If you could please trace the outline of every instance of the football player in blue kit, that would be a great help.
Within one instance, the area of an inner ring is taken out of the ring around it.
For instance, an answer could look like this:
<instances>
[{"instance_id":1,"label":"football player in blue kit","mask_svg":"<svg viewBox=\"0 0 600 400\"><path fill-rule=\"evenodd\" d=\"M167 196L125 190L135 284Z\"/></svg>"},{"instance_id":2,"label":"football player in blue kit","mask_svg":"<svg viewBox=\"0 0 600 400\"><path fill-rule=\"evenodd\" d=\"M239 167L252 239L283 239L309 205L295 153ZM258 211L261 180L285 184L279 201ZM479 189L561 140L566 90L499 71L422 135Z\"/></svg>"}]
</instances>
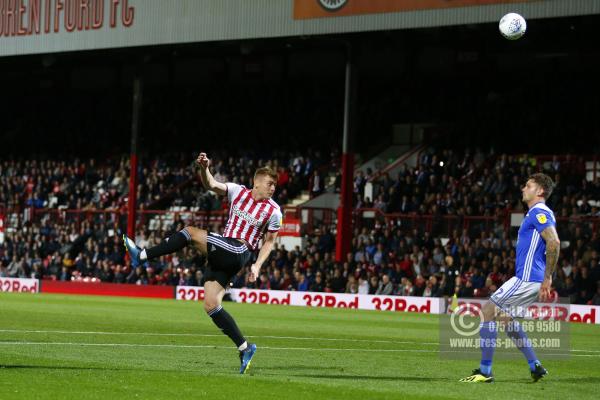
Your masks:
<instances>
[{"instance_id":1,"label":"football player in blue kit","mask_svg":"<svg viewBox=\"0 0 600 400\"><path fill-rule=\"evenodd\" d=\"M542 301L550 297L553 273L556 267L560 249L560 243L556 229L556 220L553 212L545 203L551 194L555 184L550 177L540 172L530 176L522 190L522 201L528 205L528 211L519 229L517 243L515 275L502 285L482 308L483 320L480 325L480 345L482 353L480 367L474 370L471 375L459 381L464 382L475 382L490 383L494 381L492 370L492 360L497 341L497 324L501 323L506 324L505 331L526 358L534 381L538 381L548 373L537 358L530 340L515 318L523 316L528 306L540 298Z\"/></svg>"}]
</instances>

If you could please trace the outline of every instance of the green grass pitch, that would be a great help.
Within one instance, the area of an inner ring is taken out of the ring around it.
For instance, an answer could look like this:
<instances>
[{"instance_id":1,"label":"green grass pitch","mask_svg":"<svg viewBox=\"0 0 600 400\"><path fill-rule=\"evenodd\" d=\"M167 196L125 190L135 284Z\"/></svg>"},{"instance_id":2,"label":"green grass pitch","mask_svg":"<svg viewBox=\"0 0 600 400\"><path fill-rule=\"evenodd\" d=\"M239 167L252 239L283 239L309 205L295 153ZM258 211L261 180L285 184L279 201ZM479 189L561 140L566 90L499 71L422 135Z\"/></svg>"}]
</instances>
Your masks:
<instances>
[{"instance_id":1,"label":"green grass pitch","mask_svg":"<svg viewBox=\"0 0 600 400\"><path fill-rule=\"evenodd\" d=\"M225 307L236 319L244 334L259 346L249 374L242 376L238 375L239 361L236 349L204 313L200 303L168 300L0 293L0 399L173 399L180 400L202 398L235 400L248 399L370 399L443 398L457 399L556 398L596 398L600 384L600 326L571 324L571 348L577 350L569 360L544 361L550 375L538 384L531 383L525 360L499 360L494 365L496 384L467 384L457 382L478 365L478 359L457 361L441 360L437 352L438 316L419 314L225 303Z\"/></svg>"}]
</instances>

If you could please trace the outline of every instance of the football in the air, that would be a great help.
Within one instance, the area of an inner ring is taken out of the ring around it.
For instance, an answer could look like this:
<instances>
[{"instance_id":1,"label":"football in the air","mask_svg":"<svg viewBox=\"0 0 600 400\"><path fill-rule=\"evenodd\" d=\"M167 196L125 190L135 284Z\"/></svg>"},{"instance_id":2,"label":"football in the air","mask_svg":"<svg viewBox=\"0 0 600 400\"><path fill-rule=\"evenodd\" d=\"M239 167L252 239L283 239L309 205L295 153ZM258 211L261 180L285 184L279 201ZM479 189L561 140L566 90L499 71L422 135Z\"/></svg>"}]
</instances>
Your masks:
<instances>
[{"instance_id":1,"label":"football in the air","mask_svg":"<svg viewBox=\"0 0 600 400\"><path fill-rule=\"evenodd\" d=\"M499 29L502 35L506 38L510 40L516 40L520 38L525 34L527 26L526 21L522 16L516 13L509 13L502 17L499 23Z\"/></svg>"}]
</instances>

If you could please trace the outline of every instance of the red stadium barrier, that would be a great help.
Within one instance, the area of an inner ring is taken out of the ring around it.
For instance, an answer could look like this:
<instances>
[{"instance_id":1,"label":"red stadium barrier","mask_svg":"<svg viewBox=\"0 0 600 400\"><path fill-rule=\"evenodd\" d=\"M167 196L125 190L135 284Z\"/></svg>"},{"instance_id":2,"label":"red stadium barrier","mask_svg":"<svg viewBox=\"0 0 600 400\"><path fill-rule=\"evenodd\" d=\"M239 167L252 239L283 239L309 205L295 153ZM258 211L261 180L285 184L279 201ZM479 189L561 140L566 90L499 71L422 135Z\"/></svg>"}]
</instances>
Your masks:
<instances>
[{"instance_id":1,"label":"red stadium barrier","mask_svg":"<svg viewBox=\"0 0 600 400\"><path fill-rule=\"evenodd\" d=\"M42 281L40 292L45 293L71 294L92 295L116 296L135 297L155 298L174 299L175 288L171 286L132 285L132 284L96 283L85 282Z\"/></svg>"}]
</instances>

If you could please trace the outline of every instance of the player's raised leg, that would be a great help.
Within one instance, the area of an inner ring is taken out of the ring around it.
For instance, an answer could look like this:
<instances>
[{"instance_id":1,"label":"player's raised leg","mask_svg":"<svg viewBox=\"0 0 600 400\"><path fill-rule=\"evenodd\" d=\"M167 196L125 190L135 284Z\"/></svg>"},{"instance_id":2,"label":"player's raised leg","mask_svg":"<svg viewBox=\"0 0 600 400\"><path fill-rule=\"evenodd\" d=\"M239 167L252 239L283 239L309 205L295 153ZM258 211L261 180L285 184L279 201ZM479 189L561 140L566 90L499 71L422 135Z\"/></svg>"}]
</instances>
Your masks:
<instances>
[{"instance_id":1,"label":"player's raised leg","mask_svg":"<svg viewBox=\"0 0 600 400\"><path fill-rule=\"evenodd\" d=\"M206 241L207 233L205 230L193 227L187 227L172 235L156 246L146 249L142 249L137 246L133 240L125 235L123 235L124 244L131 258L132 267L136 267L146 261L164 255L173 253L182 249L192 243L204 254L206 254Z\"/></svg>"}]
</instances>

